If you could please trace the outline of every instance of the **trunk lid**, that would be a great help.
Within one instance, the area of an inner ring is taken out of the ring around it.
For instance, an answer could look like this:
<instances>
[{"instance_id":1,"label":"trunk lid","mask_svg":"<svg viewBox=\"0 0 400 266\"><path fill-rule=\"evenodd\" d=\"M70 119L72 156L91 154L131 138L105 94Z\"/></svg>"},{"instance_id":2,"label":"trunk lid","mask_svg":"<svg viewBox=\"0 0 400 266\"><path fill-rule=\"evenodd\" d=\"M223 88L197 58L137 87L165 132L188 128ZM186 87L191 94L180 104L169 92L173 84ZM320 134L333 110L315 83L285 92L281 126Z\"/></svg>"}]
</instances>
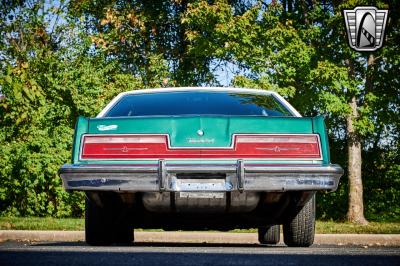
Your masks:
<instances>
[{"instance_id":1,"label":"trunk lid","mask_svg":"<svg viewBox=\"0 0 400 266\"><path fill-rule=\"evenodd\" d=\"M308 134L313 133L313 125L312 118L284 117L220 117L194 116L196 117L146 117L124 118L99 118L89 119L88 124L88 134L168 134L172 148L177 147L227 147L231 146L232 138L233 134Z\"/></svg>"}]
</instances>

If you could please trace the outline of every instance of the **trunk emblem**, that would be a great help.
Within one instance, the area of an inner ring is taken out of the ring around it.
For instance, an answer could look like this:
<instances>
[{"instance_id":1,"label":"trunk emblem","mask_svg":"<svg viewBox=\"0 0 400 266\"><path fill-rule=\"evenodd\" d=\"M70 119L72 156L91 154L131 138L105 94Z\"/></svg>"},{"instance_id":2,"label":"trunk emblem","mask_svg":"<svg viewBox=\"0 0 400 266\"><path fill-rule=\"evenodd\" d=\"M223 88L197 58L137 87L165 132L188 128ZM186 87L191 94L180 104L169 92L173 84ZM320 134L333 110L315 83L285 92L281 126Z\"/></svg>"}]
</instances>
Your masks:
<instances>
[{"instance_id":1,"label":"trunk emblem","mask_svg":"<svg viewBox=\"0 0 400 266\"><path fill-rule=\"evenodd\" d=\"M258 150L267 150L277 152L285 151L294 150L300 150L300 148L288 148L276 146L273 148L255 148Z\"/></svg>"},{"instance_id":2,"label":"trunk emblem","mask_svg":"<svg viewBox=\"0 0 400 266\"><path fill-rule=\"evenodd\" d=\"M98 125L97 128L100 131L117 130L118 126L119 125Z\"/></svg>"},{"instance_id":3,"label":"trunk emblem","mask_svg":"<svg viewBox=\"0 0 400 266\"><path fill-rule=\"evenodd\" d=\"M132 150L146 150L149 148L129 148L126 146L121 147L123 148L103 148L103 150L110 151L120 151L126 153Z\"/></svg>"},{"instance_id":4,"label":"trunk emblem","mask_svg":"<svg viewBox=\"0 0 400 266\"><path fill-rule=\"evenodd\" d=\"M197 133L199 136L203 136L204 134L204 133L200 128L197 132Z\"/></svg>"}]
</instances>

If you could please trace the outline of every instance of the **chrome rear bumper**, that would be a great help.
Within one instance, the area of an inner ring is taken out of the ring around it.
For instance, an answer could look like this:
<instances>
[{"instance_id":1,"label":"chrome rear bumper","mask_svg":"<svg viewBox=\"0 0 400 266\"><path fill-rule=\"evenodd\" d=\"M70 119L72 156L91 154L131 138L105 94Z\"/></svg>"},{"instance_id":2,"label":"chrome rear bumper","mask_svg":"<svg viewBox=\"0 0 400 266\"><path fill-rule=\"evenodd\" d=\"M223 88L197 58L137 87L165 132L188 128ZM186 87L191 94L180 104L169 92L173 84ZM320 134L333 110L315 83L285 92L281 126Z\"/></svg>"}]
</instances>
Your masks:
<instances>
[{"instance_id":1,"label":"chrome rear bumper","mask_svg":"<svg viewBox=\"0 0 400 266\"><path fill-rule=\"evenodd\" d=\"M171 164L161 159L158 164L150 165L87 165L67 164L62 166L59 171L65 190L96 191L155 192L205 192L209 191L216 192L239 191L285 191L308 190L327 190L332 191L336 190L344 170L338 165L333 164L325 165L279 165L257 164L248 164L239 159L236 164L189 164ZM225 178L212 179L208 178L178 178L181 173L190 174L222 174Z\"/></svg>"}]
</instances>

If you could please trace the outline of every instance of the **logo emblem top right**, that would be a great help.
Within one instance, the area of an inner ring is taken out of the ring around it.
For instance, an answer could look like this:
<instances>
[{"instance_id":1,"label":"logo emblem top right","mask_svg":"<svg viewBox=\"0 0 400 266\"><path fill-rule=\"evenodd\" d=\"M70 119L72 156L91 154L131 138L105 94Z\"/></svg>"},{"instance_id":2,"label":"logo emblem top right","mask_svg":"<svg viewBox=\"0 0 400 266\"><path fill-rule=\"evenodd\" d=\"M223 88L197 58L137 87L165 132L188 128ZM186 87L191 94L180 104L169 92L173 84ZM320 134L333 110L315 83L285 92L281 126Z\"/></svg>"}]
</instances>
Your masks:
<instances>
[{"instance_id":1,"label":"logo emblem top right","mask_svg":"<svg viewBox=\"0 0 400 266\"><path fill-rule=\"evenodd\" d=\"M374 51L382 47L388 14L388 10L379 10L375 7L371 6L361 6L351 10L343 10L348 39L350 47L357 51Z\"/></svg>"}]
</instances>

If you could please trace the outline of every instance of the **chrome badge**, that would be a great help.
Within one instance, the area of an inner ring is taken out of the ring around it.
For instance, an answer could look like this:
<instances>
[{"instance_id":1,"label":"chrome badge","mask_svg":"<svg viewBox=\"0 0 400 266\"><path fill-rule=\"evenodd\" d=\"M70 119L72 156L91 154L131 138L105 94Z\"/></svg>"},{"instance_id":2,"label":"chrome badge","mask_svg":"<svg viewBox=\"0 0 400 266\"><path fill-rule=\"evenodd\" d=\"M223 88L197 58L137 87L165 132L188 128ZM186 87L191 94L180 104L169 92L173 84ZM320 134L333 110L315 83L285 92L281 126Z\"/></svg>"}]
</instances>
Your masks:
<instances>
[{"instance_id":1,"label":"chrome badge","mask_svg":"<svg viewBox=\"0 0 400 266\"><path fill-rule=\"evenodd\" d=\"M99 131L103 131L116 130L118 129L118 126L116 125L98 125L97 128Z\"/></svg>"},{"instance_id":2,"label":"chrome badge","mask_svg":"<svg viewBox=\"0 0 400 266\"><path fill-rule=\"evenodd\" d=\"M199 139L191 138L187 138L187 142L192 144L196 143L197 144L211 144L215 142L215 139L214 138L208 139L210 138L203 138Z\"/></svg>"},{"instance_id":3,"label":"chrome badge","mask_svg":"<svg viewBox=\"0 0 400 266\"><path fill-rule=\"evenodd\" d=\"M199 136L203 136L204 135L204 131L200 129L197 131L197 133Z\"/></svg>"},{"instance_id":4,"label":"chrome badge","mask_svg":"<svg viewBox=\"0 0 400 266\"><path fill-rule=\"evenodd\" d=\"M352 10L343 10L343 11L349 44L351 48L357 51L374 51L382 47L388 14L388 10L379 10L375 7L371 6L359 6Z\"/></svg>"}]
</instances>

